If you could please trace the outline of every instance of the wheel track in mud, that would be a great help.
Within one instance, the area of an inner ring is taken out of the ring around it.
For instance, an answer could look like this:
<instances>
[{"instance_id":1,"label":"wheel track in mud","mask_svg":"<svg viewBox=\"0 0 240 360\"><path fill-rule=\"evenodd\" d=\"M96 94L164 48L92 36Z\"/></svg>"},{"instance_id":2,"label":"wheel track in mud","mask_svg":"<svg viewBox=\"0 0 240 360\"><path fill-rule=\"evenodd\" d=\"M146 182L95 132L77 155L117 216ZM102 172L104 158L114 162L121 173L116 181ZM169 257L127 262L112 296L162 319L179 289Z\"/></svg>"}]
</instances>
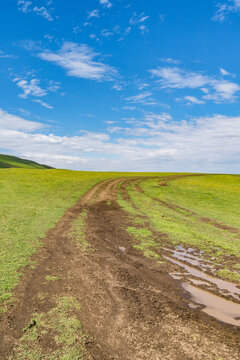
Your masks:
<instances>
[{"instance_id":1,"label":"wheel track in mud","mask_svg":"<svg viewBox=\"0 0 240 360\"><path fill-rule=\"evenodd\" d=\"M32 258L37 264L35 269L26 268L23 278L15 290L15 296L18 300L2 318L2 333L0 345L0 359L7 359L13 351L14 344L21 335L23 329L29 322L34 311L45 312L53 306L53 297L66 294L76 297L82 305L82 310L75 314L83 322L84 331L90 334L93 340L86 344L89 359L109 360L114 359L124 360L143 359L150 360L214 359L221 356L234 360L240 358L236 332L228 327L223 326L199 312L193 312L187 309L181 297L181 290L176 288L176 283L169 276L166 271L161 269L151 260L146 258L132 247L132 240L125 228L131 224L129 219L116 203L117 188L121 183L138 182L140 178L121 179L107 180L97 185L81 198L75 206L68 210L55 227L48 232L44 241L44 248ZM87 253L82 251L73 242L70 233L72 223L84 209L88 212L86 236L94 251ZM50 284L45 282L45 276L51 272L60 277L59 281ZM40 302L38 295L43 292L48 293L50 298ZM191 336L198 333L201 341L193 343ZM127 248L124 253L119 250L119 246Z\"/></svg>"}]
</instances>

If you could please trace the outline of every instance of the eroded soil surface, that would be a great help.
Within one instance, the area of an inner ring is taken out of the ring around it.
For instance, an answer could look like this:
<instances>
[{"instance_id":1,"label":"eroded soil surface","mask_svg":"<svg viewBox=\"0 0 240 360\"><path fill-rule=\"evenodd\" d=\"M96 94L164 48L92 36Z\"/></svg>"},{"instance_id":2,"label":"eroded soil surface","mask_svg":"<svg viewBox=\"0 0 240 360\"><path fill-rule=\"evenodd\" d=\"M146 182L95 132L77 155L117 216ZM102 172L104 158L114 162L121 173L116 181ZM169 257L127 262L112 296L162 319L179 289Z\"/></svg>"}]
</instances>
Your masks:
<instances>
[{"instance_id":1,"label":"eroded soil surface","mask_svg":"<svg viewBox=\"0 0 240 360\"><path fill-rule=\"evenodd\" d=\"M16 300L5 314L1 315L0 359L17 359L17 344L34 313L45 313L54 306L54 297L69 296L76 298L81 305L81 309L74 311L74 315L82 322L84 331L89 336L85 343L86 349L85 359L108 360L112 359L127 360L143 359L150 360L168 359L172 360L199 359L228 359L235 360L240 359L240 349L239 345L240 335L239 327L221 323L198 308L189 308L189 300L178 278L171 276L181 269L178 264L170 261L160 267L156 261L147 258L139 251L132 247L133 240L125 228L132 225L130 219L117 203L116 199L119 186L122 182L122 192L129 181L136 181L136 179L120 179L106 181L94 187L72 208L68 210L60 221L48 233L43 241L43 248L32 259L36 266L24 269L24 274L14 293ZM81 214L83 210L88 210L86 236L92 251L83 251L72 238L71 227L74 220ZM57 346L53 340L54 334L48 333L36 340L46 352L50 352ZM54 276L59 280L53 281L46 281L46 276Z\"/></svg>"}]
</instances>

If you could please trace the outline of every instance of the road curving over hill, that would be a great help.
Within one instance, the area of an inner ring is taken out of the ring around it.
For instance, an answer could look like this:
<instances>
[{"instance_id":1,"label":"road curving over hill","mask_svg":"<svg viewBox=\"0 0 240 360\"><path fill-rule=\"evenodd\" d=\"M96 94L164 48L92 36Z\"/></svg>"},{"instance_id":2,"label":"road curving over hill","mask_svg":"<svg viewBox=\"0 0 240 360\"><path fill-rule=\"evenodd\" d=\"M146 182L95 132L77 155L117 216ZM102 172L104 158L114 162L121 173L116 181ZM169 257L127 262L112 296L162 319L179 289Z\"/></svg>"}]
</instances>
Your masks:
<instances>
[{"instance_id":1,"label":"road curving over hill","mask_svg":"<svg viewBox=\"0 0 240 360\"><path fill-rule=\"evenodd\" d=\"M127 229L131 224L131 219L118 204L117 198L119 193L129 201L126 188L129 183L134 184L139 192L138 183L144 178L122 178L105 181L95 186L70 209L66 213L53 229L49 230L43 242L43 248L32 259L36 267L26 267L20 283L15 290L14 296L16 300L7 313L1 315L0 359L18 359L18 344L26 327L31 321L35 313L47 313L54 305L54 299L61 296L70 296L76 298L81 305L81 309L74 309L74 315L82 323L84 332L90 336L85 342L85 359L114 360L136 360L141 359L150 360L181 360L190 359L199 360L240 359L239 328L223 324L198 309L189 309L185 293L179 283L169 275L171 269L176 270L177 265L170 262L161 267L152 259L147 258L139 251L133 247L133 240ZM89 244L90 251L83 251L74 240L71 230L73 223L84 210L87 214L85 232L85 236ZM53 333L49 332L36 340L46 354L50 354L55 345ZM46 276L54 275L59 280L50 282L46 280Z\"/></svg>"}]
</instances>

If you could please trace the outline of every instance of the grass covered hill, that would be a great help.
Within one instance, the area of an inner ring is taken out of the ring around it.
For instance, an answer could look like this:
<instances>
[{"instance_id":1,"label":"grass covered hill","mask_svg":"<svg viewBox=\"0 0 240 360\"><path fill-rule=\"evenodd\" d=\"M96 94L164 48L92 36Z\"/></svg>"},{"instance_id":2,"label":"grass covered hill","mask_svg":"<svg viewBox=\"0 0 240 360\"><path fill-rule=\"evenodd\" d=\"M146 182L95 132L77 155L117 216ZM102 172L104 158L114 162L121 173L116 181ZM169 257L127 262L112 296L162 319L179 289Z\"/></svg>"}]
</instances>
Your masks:
<instances>
[{"instance_id":1,"label":"grass covered hill","mask_svg":"<svg viewBox=\"0 0 240 360\"><path fill-rule=\"evenodd\" d=\"M39 164L36 162L29 160L24 159L17 157L8 155L0 154L0 168L19 168L38 169L51 169L51 167L46 165Z\"/></svg>"}]
</instances>

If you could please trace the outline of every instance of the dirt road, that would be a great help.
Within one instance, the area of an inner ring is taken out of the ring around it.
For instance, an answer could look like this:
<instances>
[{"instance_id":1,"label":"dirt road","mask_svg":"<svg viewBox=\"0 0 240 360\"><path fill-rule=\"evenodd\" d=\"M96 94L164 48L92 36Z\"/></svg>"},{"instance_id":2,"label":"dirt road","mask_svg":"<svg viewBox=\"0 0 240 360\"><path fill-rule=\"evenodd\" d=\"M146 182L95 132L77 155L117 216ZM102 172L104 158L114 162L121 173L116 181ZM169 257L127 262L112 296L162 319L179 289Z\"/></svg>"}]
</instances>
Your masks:
<instances>
[{"instance_id":1,"label":"dirt road","mask_svg":"<svg viewBox=\"0 0 240 360\"><path fill-rule=\"evenodd\" d=\"M53 297L66 295L78 298L82 308L74 313L83 325L84 332L91 336L91 341L86 341L86 359L108 360L112 359L125 360L162 360L209 359L213 360L228 359L235 360L240 359L239 336L239 329L220 323L199 310L189 309L182 289L168 273L170 267L177 268L173 264L169 264L164 268L132 247L132 239L125 229L132 224L129 218L116 202L118 188L121 183L124 194L124 183L131 181L139 182L135 179L107 180L91 189L73 208L69 209L55 227L49 231L44 241L44 246L32 259L36 265L34 269L28 267L14 293L16 300L7 313L1 316L0 359L15 359L14 347L22 335L22 330L29 322L34 312L45 313L54 306ZM83 210L87 210L87 218L86 237L91 246L92 251L82 251L71 236L71 225ZM50 352L53 345L52 334L47 334L41 344L44 349ZM46 275L54 275L60 280L52 282L46 282ZM49 294L43 300L40 294Z\"/></svg>"}]
</instances>

